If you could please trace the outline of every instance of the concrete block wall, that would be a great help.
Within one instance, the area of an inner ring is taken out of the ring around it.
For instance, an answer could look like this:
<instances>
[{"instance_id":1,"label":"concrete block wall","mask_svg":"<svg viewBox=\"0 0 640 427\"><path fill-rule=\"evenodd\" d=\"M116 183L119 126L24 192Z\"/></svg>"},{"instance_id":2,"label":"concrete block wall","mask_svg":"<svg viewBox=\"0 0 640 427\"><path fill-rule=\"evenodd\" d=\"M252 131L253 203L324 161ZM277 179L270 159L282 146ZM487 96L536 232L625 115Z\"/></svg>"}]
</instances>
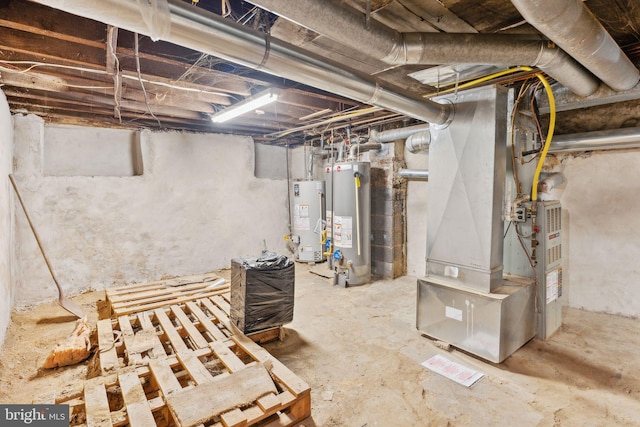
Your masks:
<instances>
[{"instance_id":1,"label":"concrete block wall","mask_svg":"<svg viewBox=\"0 0 640 427\"><path fill-rule=\"evenodd\" d=\"M405 180L397 178L397 170L405 166L402 154L402 144L389 143L384 146L383 154L369 153L371 164L371 266L372 276L377 279L387 279L399 277L405 274L407 270L406 241L406 222L407 184Z\"/></svg>"}]
</instances>

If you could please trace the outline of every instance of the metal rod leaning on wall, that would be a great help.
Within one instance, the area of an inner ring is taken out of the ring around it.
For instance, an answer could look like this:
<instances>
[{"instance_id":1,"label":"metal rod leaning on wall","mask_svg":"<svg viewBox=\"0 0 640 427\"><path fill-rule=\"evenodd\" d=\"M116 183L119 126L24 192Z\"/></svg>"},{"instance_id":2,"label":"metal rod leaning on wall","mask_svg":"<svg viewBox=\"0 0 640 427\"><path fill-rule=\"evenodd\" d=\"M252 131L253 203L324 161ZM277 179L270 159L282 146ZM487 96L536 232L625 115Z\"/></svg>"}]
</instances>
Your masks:
<instances>
[{"instance_id":1,"label":"metal rod leaning on wall","mask_svg":"<svg viewBox=\"0 0 640 427\"><path fill-rule=\"evenodd\" d=\"M58 290L58 304L63 308L72 314L81 319L85 317L85 315L81 307L74 302L65 298L63 290L56 277L50 262L43 248L41 241L28 213L12 174L8 174L9 178L28 223L37 243L39 249L45 261L47 267Z\"/></svg>"}]
</instances>

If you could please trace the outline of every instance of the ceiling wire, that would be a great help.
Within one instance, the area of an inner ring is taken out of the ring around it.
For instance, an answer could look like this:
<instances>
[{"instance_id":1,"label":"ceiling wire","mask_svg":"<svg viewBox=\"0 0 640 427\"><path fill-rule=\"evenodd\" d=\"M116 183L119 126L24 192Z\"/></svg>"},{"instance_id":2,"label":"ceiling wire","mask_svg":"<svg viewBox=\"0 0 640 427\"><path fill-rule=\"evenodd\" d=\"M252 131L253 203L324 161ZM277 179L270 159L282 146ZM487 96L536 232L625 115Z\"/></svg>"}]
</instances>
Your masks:
<instances>
[{"instance_id":1,"label":"ceiling wire","mask_svg":"<svg viewBox=\"0 0 640 427\"><path fill-rule=\"evenodd\" d=\"M162 125L160 121L155 115L151 109L149 104L146 90L142 79L140 67L139 50L139 38L138 33L134 33L134 57L135 55L136 68L139 80L143 93L146 107L151 116L158 122L158 126L162 128Z\"/></svg>"}]
</instances>

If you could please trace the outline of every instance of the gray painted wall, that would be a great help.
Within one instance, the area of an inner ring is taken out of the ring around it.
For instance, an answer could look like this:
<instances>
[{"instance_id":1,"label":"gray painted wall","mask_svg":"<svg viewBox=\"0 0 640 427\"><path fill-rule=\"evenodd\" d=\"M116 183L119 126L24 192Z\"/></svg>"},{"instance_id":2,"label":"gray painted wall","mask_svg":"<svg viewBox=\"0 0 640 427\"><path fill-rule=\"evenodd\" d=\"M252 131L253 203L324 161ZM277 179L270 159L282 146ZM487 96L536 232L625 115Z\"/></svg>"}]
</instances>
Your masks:
<instances>
[{"instance_id":1,"label":"gray painted wall","mask_svg":"<svg viewBox=\"0 0 640 427\"><path fill-rule=\"evenodd\" d=\"M112 285L153 280L169 275L195 274L230 267L231 258L258 255L265 245L271 250L283 252L287 221L286 180L259 179L254 176L254 142L249 138L224 135L142 132L139 136L144 172L139 176L47 176L43 174L43 159L50 126L45 126L39 117L31 116L14 116L15 128L16 180L60 283L70 295L89 289L101 289ZM56 298L55 287L22 212L16 210L16 305L24 306ZM74 130L68 129L70 142L75 139ZM69 157L73 159L73 142L69 147ZM101 129L91 129L101 137Z\"/></svg>"},{"instance_id":2,"label":"gray painted wall","mask_svg":"<svg viewBox=\"0 0 640 427\"><path fill-rule=\"evenodd\" d=\"M6 330L9 325L14 295L14 289L11 272L13 255L13 198L8 175L11 171L13 152L13 128L12 119L4 93L0 89L0 348L4 342Z\"/></svg>"}]
</instances>

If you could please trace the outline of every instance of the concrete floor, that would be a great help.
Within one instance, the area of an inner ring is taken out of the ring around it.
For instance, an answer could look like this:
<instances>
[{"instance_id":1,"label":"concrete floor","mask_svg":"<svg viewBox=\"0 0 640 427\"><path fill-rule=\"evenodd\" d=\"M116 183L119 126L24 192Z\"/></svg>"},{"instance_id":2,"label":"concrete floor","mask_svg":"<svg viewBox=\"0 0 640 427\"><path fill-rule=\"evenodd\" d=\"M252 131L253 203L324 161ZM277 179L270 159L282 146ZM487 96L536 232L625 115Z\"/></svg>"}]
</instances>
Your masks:
<instances>
[{"instance_id":1,"label":"concrete floor","mask_svg":"<svg viewBox=\"0 0 640 427\"><path fill-rule=\"evenodd\" d=\"M639 320L569 309L565 310L563 327L548 341L533 340L499 365L489 364L459 351L445 352L415 330L416 278L407 277L346 289L332 286L331 280L310 273L308 264L296 264L296 296L294 321L286 326L287 335L284 341L269 343L264 346L312 387L312 416L298 426L340 426L357 427L386 426L640 426L640 347ZM67 336L73 328L73 319L53 302L26 313L15 313L0 359L0 403L25 403L60 386L76 383L86 375L87 364L46 371L37 370L53 343ZM420 363L438 353L486 375L474 386L467 388L422 367ZM73 298L89 312L89 322L95 323L96 313L90 311L104 292L94 292ZM220 273L228 279L229 269Z\"/></svg>"},{"instance_id":2,"label":"concrete floor","mask_svg":"<svg viewBox=\"0 0 640 427\"><path fill-rule=\"evenodd\" d=\"M582 426L640 425L640 340L638 320L571 309L565 309L563 327L547 341L532 340L500 365L489 364L459 351L447 352L436 347L429 339L422 337L415 327L416 278L407 277L346 289L332 286L330 280L308 272L309 266L297 264L294 322L286 326L288 334L284 341L265 345L268 350L309 383L312 389L312 417L300 424L307 427L314 426ZM484 373L485 377L469 389L422 367L420 363L436 354L441 354L452 360Z\"/></svg>"}]
</instances>

